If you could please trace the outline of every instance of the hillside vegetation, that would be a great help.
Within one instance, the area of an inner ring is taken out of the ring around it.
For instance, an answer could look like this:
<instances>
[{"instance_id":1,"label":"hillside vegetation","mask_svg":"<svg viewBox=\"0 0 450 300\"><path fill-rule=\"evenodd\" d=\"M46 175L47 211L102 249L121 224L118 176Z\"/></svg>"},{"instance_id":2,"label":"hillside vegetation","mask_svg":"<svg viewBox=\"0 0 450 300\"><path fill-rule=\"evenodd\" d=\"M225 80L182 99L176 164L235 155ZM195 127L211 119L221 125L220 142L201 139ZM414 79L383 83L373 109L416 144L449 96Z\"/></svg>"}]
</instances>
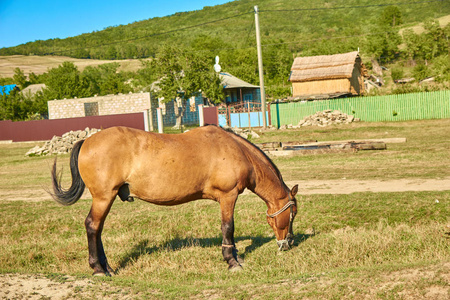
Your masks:
<instances>
[{"instance_id":1,"label":"hillside vegetation","mask_svg":"<svg viewBox=\"0 0 450 300\"><path fill-rule=\"evenodd\" d=\"M365 66L385 84L373 94L402 93L443 89L449 89L450 83L449 34L450 0L412 1L379 0L373 1L340 0L298 1L274 0L241 0L190 12L184 12L161 18L154 18L125 25L112 26L103 30L65 39L52 39L44 41L36 41L14 47L0 49L0 56L18 55L51 57L60 56L68 57L72 65L58 66L59 70L51 72L57 67L49 63L44 74L32 71L39 63L25 72L21 64L15 65L13 77L0 77L0 84L17 83L21 89L32 83L46 83L48 90L37 96L39 104L32 109L24 102L31 99L8 99L12 104L5 110L0 107L0 119L23 119L35 114L46 115L46 100L89 96L123 92L148 90L151 83L159 78L169 78L167 70L183 69L186 73L192 74L194 82L186 83L183 88L173 86L175 80L168 84L174 97L165 97L169 99L177 97L176 91L185 90L187 86L205 91L212 88L203 86L199 80L216 80L213 74L214 56L219 55L222 69L252 84L259 84L255 31L254 6L258 4L262 43L266 94L270 100L290 96L289 75L294 56L326 55L359 50ZM403 85L394 84L394 80L413 77L414 82ZM418 84L429 76L434 78L433 84ZM76 58L88 60L95 66L86 67ZM99 67L98 60L104 60L114 65ZM219 91L211 91L215 102L221 97ZM51 81L66 75L66 80ZM128 59L142 60L136 64ZM65 84L64 88L58 87L58 82ZM377 67L380 63L384 71Z\"/></svg>"},{"instance_id":2,"label":"hillside vegetation","mask_svg":"<svg viewBox=\"0 0 450 300\"><path fill-rule=\"evenodd\" d=\"M283 40L292 53L302 52L313 54L325 47L329 53L354 50L360 47L363 53L362 36L380 29L378 19L388 4L397 5L401 11L403 26L413 25L429 18L437 18L450 14L450 1L409 1L329 0L310 1L304 0L297 1L277 0L240 0L212 7L205 7L201 10L189 12L181 12L170 16L145 20L126 25L111 26L103 30L64 39L51 39L44 41L36 41L14 47L0 49L0 55L29 54L42 55L64 55L77 58L116 59L139 58L153 56L158 52L159 45L166 43L174 43L183 47L193 47L197 42L198 37L203 35L216 41L216 45L211 45L203 50L218 51L224 48L231 48L228 53L247 47L253 47L255 43L253 6L258 5L260 12L260 22L263 39L269 45L271 39ZM340 37L339 44L327 39Z\"/></svg>"}]
</instances>

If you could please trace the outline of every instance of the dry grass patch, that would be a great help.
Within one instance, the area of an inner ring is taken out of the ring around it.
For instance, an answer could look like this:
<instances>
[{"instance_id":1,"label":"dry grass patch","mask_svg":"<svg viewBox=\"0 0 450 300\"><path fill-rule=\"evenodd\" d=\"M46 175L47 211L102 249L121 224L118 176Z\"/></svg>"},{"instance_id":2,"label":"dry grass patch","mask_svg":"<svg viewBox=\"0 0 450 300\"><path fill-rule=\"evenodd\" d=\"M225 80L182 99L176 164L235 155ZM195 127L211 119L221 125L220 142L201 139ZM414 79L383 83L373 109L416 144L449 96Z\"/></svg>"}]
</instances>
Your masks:
<instances>
[{"instance_id":1,"label":"dry grass patch","mask_svg":"<svg viewBox=\"0 0 450 300\"><path fill-rule=\"evenodd\" d=\"M44 278L70 292L68 298L80 299L97 297L112 298L225 298L229 299L360 298L378 299L399 298L442 298L449 294L450 230L450 194L446 191L304 195L299 198L299 213L294 223L295 247L287 252L278 252L272 231L265 218L265 203L253 195L240 195L235 212L236 241L239 253L245 260L244 272L230 273L222 260L219 204L209 201L198 201L174 207L161 207L138 201L132 203L116 201L106 220L103 239L110 264L118 271L113 278L91 279L84 222L92 201L84 199L69 207L58 206L47 196L40 201L29 201L24 191L34 190L43 194L42 186L50 186L49 169L54 157L24 157L31 144L0 145L0 193L17 193L16 201L6 201L0 197L0 275L0 290L11 290L16 282ZM334 154L312 155L289 159L275 159L285 180L346 178L350 179L437 178L450 176L448 155L450 119L414 122L361 124L344 127L281 132L264 134L262 139L295 140L304 136L320 135L322 140L379 137L390 131L389 137L407 137L408 143L389 146L388 151L369 151L348 155ZM69 180L68 156L59 156L59 166L64 165L63 184L67 187ZM61 278L67 276L83 281L88 277L90 284L68 287ZM15 298L36 296L42 293L36 289L30 294L21 294Z\"/></svg>"}]
</instances>

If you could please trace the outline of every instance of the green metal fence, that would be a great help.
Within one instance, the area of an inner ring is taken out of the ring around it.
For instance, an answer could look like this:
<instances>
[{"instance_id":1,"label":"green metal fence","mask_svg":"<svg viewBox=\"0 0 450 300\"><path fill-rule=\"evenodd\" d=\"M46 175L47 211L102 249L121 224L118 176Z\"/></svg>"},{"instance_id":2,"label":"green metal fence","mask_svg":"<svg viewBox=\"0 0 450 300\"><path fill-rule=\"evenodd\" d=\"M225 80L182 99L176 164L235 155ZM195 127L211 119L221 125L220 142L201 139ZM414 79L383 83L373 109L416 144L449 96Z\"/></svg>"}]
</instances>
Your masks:
<instances>
[{"instance_id":1,"label":"green metal fence","mask_svg":"<svg viewBox=\"0 0 450 300\"><path fill-rule=\"evenodd\" d=\"M305 117L327 109L336 110L352 115L364 121L398 121L428 119L450 118L450 90L441 91L405 94L381 96L344 98L331 100L309 101L285 103L275 103L271 104L271 116L273 125L278 126L291 124L295 125Z\"/></svg>"}]
</instances>

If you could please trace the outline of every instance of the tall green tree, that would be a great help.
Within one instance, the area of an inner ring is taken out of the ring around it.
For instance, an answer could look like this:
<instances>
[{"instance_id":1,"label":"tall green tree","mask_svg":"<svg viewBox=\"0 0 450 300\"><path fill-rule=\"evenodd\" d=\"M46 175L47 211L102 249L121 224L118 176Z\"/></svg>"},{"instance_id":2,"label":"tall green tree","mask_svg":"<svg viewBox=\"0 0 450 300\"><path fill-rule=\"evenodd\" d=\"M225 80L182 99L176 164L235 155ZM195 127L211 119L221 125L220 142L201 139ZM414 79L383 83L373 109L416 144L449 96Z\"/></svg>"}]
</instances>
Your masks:
<instances>
[{"instance_id":1,"label":"tall green tree","mask_svg":"<svg viewBox=\"0 0 450 300\"><path fill-rule=\"evenodd\" d=\"M14 70L14 74L13 78L14 82L18 85L20 89L24 89L27 85L27 80L25 75L23 71L19 68L15 68Z\"/></svg>"},{"instance_id":2,"label":"tall green tree","mask_svg":"<svg viewBox=\"0 0 450 300\"><path fill-rule=\"evenodd\" d=\"M80 97L85 97L89 95L88 90L88 85L81 75L77 67L71 62L64 62L63 64L56 68L51 69L48 73L45 80L46 87L44 90L44 95L48 100Z\"/></svg>"},{"instance_id":3,"label":"tall green tree","mask_svg":"<svg viewBox=\"0 0 450 300\"><path fill-rule=\"evenodd\" d=\"M123 74L117 70L121 65L118 63L112 63L108 64L103 64L96 67L89 66L85 68L81 75L83 80L87 85L87 92L89 96L98 95L106 95L111 94L126 93L131 91L131 87L125 83L125 78Z\"/></svg>"},{"instance_id":4,"label":"tall green tree","mask_svg":"<svg viewBox=\"0 0 450 300\"><path fill-rule=\"evenodd\" d=\"M372 28L372 35L368 36L366 48L368 52L381 61L385 62L393 60L399 52L399 48L398 47L402 41L398 31L397 26L402 23L401 11L395 6L388 6L383 11L378 20L378 25Z\"/></svg>"},{"instance_id":5,"label":"tall green tree","mask_svg":"<svg viewBox=\"0 0 450 300\"><path fill-rule=\"evenodd\" d=\"M386 25L390 27L395 27L399 25L403 24L403 19L402 14L398 6L387 6L383 11L379 20L380 24L382 25Z\"/></svg>"},{"instance_id":6,"label":"tall green tree","mask_svg":"<svg viewBox=\"0 0 450 300\"><path fill-rule=\"evenodd\" d=\"M175 112L177 119L175 127L179 129L182 124L182 118L186 109L187 104L187 100L198 95L203 91L216 102L220 100L221 96L220 91L221 86L219 85L220 81L218 74L212 71L213 63L205 59L193 51L183 51L180 47L166 45L160 51L155 60L155 68L160 79L159 86L158 97L163 98L165 103L176 100L175 107ZM179 103L180 107L176 104Z\"/></svg>"}]
</instances>

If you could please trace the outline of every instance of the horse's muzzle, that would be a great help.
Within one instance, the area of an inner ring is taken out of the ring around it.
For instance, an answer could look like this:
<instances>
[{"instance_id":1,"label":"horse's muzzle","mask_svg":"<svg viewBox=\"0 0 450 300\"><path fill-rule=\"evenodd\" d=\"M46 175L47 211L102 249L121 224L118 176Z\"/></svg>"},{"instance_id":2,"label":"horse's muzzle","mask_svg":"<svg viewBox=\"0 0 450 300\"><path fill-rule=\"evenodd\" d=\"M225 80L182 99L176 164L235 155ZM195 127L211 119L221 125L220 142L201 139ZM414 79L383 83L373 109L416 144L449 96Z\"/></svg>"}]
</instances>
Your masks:
<instances>
[{"instance_id":1,"label":"horse's muzzle","mask_svg":"<svg viewBox=\"0 0 450 300\"><path fill-rule=\"evenodd\" d=\"M290 233L289 232L284 240L277 240L277 244L279 248L279 251L285 251L289 250L294 243L293 235Z\"/></svg>"}]
</instances>

